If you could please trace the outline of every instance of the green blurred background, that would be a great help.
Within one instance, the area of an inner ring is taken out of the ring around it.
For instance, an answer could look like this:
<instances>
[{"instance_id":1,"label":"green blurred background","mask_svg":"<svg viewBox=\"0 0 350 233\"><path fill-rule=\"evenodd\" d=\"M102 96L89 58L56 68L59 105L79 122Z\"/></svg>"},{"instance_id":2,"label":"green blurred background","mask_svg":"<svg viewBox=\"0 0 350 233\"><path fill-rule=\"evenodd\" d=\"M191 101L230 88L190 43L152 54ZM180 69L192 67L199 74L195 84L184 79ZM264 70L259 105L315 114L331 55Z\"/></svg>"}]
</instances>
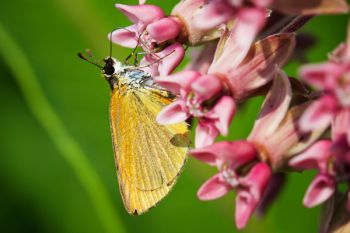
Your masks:
<instances>
[{"instance_id":1,"label":"green blurred background","mask_svg":"<svg viewBox=\"0 0 350 233\"><path fill-rule=\"evenodd\" d=\"M100 76L100 71L95 67L77 58L76 53L90 47L99 60L108 55L109 45L106 34L114 28L129 25L128 20L114 8L115 0L13 0L1 2L0 15L0 130L0 232L17 233L17 232L84 233L111 232L122 233L150 232L154 233L203 232L237 232L233 221L234 205L234 194L232 193L218 200L209 202L200 202L196 197L196 191L205 180L215 173L215 169L189 158L184 171L173 191L158 206L142 216L129 216L124 209L118 189L113 157L109 127L108 110L110 91L107 84ZM308 233L317 231L319 208L307 209L302 206L302 197L314 173L310 172L305 175L290 175L286 186L277 202L272 205L264 219L253 218L243 232L263 232L276 233L303 232ZM308 61L313 62L325 60L327 55L337 44L345 39L347 16L322 16L314 19L302 30L317 36L317 44L307 54ZM235 119L231 131L230 139L242 138L248 134L259 108L261 97L247 103ZM113 56L123 60L130 51L114 45ZM158 4L168 13L176 1L159 1L149 1ZM287 73L295 76L298 63L293 62L287 66ZM136 1L119 1L119 3L136 4Z\"/></svg>"}]
</instances>

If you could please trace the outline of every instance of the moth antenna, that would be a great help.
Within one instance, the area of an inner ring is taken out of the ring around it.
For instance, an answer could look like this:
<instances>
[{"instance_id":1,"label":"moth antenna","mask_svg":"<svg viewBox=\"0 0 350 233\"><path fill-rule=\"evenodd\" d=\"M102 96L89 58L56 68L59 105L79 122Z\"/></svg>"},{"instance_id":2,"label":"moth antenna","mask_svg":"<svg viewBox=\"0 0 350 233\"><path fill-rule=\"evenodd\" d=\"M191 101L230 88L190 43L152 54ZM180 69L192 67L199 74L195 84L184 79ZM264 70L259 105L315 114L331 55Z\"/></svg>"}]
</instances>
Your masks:
<instances>
[{"instance_id":1,"label":"moth antenna","mask_svg":"<svg viewBox=\"0 0 350 233\"><path fill-rule=\"evenodd\" d=\"M91 64L92 64L100 68L101 69L103 69L103 67L97 63L93 61L92 61L84 56L82 53L78 53L78 57L90 63Z\"/></svg>"},{"instance_id":2,"label":"moth antenna","mask_svg":"<svg viewBox=\"0 0 350 233\"><path fill-rule=\"evenodd\" d=\"M113 46L112 38L113 32L117 31L115 30L121 30L119 29L125 30L129 32L130 32L134 33L132 31L126 28L116 27L118 28L113 29L110 33L109 38L110 42L110 46L109 51L110 49L109 54L109 58L113 57L112 56L112 44Z\"/></svg>"},{"instance_id":3,"label":"moth antenna","mask_svg":"<svg viewBox=\"0 0 350 233\"><path fill-rule=\"evenodd\" d=\"M113 46L112 41L112 36L114 31L118 29L114 29L110 34L110 39L109 37L110 43L110 47L109 51L110 49L109 54L109 58L113 57L112 56L112 44Z\"/></svg>"}]
</instances>

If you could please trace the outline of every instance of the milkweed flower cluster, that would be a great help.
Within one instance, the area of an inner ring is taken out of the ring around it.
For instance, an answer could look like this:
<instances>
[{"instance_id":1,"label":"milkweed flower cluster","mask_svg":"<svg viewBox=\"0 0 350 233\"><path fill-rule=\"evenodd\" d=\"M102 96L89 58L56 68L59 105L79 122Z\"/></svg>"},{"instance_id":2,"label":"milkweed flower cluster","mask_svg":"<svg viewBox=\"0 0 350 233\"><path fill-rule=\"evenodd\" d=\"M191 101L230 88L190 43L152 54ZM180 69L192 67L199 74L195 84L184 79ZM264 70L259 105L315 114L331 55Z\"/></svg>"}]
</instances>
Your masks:
<instances>
[{"instance_id":1,"label":"milkweed flower cluster","mask_svg":"<svg viewBox=\"0 0 350 233\"><path fill-rule=\"evenodd\" d=\"M198 195L199 200L211 200L221 197L234 189L236 193L235 219L237 228L241 229L245 227L253 213L257 210L261 213L273 199L283 183L280 172L316 169L318 173L310 185L304 197L304 205L310 208L339 196L338 184L343 182L350 185L350 35L345 43L339 45L324 63L303 65L299 71L299 77L291 78L282 69L295 52L297 30L316 15L348 13L349 8L345 0L320 0L316 1L294 0L181 0L172 10L170 15L166 15L158 6L148 4L141 0L138 5L128 5L116 4L117 9L127 16L133 25L112 32L109 36L114 43L130 48L141 47L145 54L139 66L154 75L154 82L177 96L176 100L161 111L157 118L159 124L172 124L191 119L197 119L194 148L189 151L191 156L215 168L219 171L199 188ZM235 141L216 141L219 135L229 135L231 121L244 102L257 95L262 95L265 99L248 138ZM202 46L193 50L190 61L183 70L174 71L183 60L187 47ZM342 195L348 196L347 208L350 212L350 189ZM322 226L325 233L331 226ZM332 218L333 212L327 217Z\"/></svg>"},{"instance_id":2,"label":"milkweed flower cluster","mask_svg":"<svg viewBox=\"0 0 350 233\"><path fill-rule=\"evenodd\" d=\"M300 70L300 77L317 90L321 92L308 108L307 108L300 121L300 129L306 132L316 129L329 127L331 131L331 139L320 140L298 156L289 161L291 166L302 169L314 169L318 170L318 174L310 185L304 198L304 204L309 207L312 207L328 200L336 191L337 184L343 182L349 185L350 177L350 114L350 33L346 42L338 46L330 56L329 61L319 64L312 64L303 66ZM350 198L348 198L348 209L350 212ZM348 192L348 197L350 197L350 188Z\"/></svg>"}]
</instances>

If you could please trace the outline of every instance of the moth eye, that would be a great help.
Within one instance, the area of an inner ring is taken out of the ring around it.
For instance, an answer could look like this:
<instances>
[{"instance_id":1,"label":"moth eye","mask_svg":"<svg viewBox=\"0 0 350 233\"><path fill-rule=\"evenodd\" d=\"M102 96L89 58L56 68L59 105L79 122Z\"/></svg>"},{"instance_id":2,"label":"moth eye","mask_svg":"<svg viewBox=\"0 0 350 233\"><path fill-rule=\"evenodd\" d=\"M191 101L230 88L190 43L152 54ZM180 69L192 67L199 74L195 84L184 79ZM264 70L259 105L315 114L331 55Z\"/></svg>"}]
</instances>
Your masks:
<instances>
[{"instance_id":1,"label":"moth eye","mask_svg":"<svg viewBox=\"0 0 350 233\"><path fill-rule=\"evenodd\" d=\"M115 70L113 66L108 66L106 65L103 70L105 71L103 72L107 75L113 75L115 71Z\"/></svg>"}]
</instances>

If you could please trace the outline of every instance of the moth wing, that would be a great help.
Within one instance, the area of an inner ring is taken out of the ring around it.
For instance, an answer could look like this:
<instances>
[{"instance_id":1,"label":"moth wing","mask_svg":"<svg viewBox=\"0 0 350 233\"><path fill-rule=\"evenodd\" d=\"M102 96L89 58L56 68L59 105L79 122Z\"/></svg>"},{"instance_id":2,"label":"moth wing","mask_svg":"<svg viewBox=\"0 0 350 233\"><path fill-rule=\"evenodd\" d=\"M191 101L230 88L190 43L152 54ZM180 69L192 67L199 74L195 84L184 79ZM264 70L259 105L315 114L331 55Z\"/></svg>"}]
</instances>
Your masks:
<instances>
[{"instance_id":1,"label":"moth wing","mask_svg":"<svg viewBox=\"0 0 350 233\"><path fill-rule=\"evenodd\" d=\"M110 106L110 117L114 151L115 158L118 176L118 181L124 204L128 212L132 214L141 214L159 202L170 190L175 183L177 177L181 171L187 156L189 142L188 137L188 130L185 123L164 126L160 125L156 122L156 116L162 108L172 102L168 96L167 92L156 89L140 89L136 91L132 90L127 91L122 94L115 90L112 94Z\"/></svg>"}]
</instances>

